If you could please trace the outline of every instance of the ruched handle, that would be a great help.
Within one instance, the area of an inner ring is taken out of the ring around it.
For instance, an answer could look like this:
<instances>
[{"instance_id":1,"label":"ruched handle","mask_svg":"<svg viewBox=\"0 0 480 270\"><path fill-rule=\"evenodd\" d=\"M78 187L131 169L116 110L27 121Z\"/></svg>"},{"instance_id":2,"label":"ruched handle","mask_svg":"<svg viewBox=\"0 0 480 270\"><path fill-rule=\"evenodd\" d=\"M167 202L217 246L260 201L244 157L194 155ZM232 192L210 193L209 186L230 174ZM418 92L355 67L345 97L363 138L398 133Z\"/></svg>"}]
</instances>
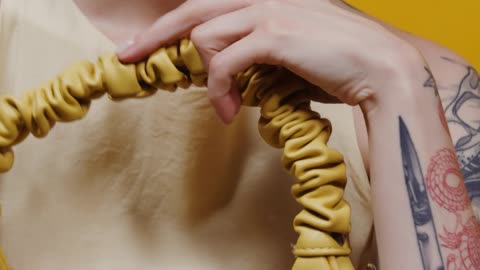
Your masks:
<instances>
[{"instance_id":1,"label":"ruched handle","mask_svg":"<svg viewBox=\"0 0 480 270\"><path fill-rule=\"evenodd\" d=\"M331 133L331 124L310 109L310 99L304 90L296 89L272 90L272 86L287 72L281 68L264 65L256 65L237 75L236 80L242 95L244 105L261 107L261 117L259 121L259 131L264 140L273 147L284 148L282 159L283 166L298 180L292 187L293 196L303 209L294 219L293 226L299 237L293 251L297 258L292 270L350 270L354 268L349 258L350 250L348 239L350 228L350 206L342 199L346 182L346 168L341 153L326 146ZM199 55L191 41L185 39L178 44L158 50L143 62L127 65L120 63L115 55L106 55L99 57L97 63L80 62L71 66L54 79L45 83L38 88L29 91L20 99L8 96L0 98L0 171L5 172L13 166L13 154L12 147L25 139L30 133L37 137L45 137L57 122L68 122L81 119L88 111L91 101L107 94L111 99L140 98L152 95L158 89L173 91L179 87L186 88L192 84L203 86L207 78ZM7 270L6 264L1 265L2 258L0 253L0 270Z\"/></svg>"}]
</instances>

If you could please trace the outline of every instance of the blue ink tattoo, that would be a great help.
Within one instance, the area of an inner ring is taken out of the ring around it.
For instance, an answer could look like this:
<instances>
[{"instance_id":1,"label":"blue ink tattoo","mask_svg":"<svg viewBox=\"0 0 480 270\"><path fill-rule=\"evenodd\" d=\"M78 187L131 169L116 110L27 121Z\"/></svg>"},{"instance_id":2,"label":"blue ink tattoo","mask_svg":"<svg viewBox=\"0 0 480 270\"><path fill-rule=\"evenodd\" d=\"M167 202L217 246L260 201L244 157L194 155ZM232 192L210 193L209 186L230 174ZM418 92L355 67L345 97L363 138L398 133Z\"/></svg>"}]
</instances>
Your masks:
<instances>
[{"instance_id":1,"label":"blue ink tattoo","mask_svg":"<svg viewBox=\"0 0 480 270\"><path fill-rule=\"evenodd\" d=\"M461 81L453 100L451 100L445 108L445 114L448 125L452 130L455 129L457 133L460 132L461 136L454 144L457 156L462 173L477 219L480 219L480 126L480 122L479 115L475 114L480 112L480 78L477 72L471 66L465 66L467 72ZM443 58L448 61L453 62L454 60ZM477 115L473 118L471 115Z\"/></svg>"},{"instance_id":2,"label":"blue ink tattoo","mask_svg":"<svg viewBox=\"0 0 480 270\"><path fill-rule=\"evenodd\" d=\"M417 236L417 240L424 270L445 270L439 244L437 238L437 234L433 218L427 191L425 185L425 181L418 156L409 132L402 118L399 116L400 143L403 163L403 167L409 200Z\"/></svg>"}]
</instances>

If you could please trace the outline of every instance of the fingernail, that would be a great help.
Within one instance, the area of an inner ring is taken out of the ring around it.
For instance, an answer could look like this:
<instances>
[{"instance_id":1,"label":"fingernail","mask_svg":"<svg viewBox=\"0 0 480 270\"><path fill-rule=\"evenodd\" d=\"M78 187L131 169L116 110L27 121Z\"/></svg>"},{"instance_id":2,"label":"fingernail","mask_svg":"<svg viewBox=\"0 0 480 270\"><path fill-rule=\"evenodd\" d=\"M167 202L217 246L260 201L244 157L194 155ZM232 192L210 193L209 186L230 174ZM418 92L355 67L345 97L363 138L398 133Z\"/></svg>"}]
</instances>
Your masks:
<instances>
[{"instance_id":1,"label":"fingernail","mask_svg":"<svg viewBox=\"0 0 480 270\"><path fill-rule=\"evenodd\" d=\"M134 40L132 39L131 39L127 40L128 41L122 43L117 47L116 52L118 54L120 54L125 51L134 44Z\"/></svg>"}]
</instances>

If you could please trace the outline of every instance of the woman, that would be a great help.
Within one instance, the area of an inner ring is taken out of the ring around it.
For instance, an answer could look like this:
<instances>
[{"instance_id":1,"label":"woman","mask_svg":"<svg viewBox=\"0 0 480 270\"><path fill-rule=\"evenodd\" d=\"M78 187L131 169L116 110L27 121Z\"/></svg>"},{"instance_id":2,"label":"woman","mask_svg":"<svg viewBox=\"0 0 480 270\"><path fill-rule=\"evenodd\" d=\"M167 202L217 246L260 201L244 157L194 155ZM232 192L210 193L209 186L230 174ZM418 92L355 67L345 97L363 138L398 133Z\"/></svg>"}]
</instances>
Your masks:
<instances>
[{"instance_id":1,"label":"woman","mask_svg":"<svg viewBox=\"0 0 480 270\"><path fill-rule=\"evenodd\" d=\"M224 94L230 85L229 75L255 62L280 63L348 105L360 105L361 109L355 109L356 124L364 117L368 123L369 146L367 148L365 126L353 126L353 116L348 106L316 104L316 109L331 120L335 131L331 144L345 154L351 182L346 195L353 209L351 238L354 262L359 268L375 260L372 233L372 208L375 215L375 224L382 269L420 268L425 259L420 254L409 200L408 175L415 151L426 178L437 170L436 157L447 153L446 165L454 170L456 165L448 158L454 147L438 113L439 101L429 69L436 76L440 93L454 101L447 88L465 78L466 64L452 53L427 42L392 29L387 30L374 21L360 16L341 3L320 1L190 1L169 15L160 17L183 1L98 1L78 0L74 2L2 0L2 63L1 92L17 94L56 74L66 64L78 59L93 57L136 34L161 17L154 27L138 38L137 43L119 54L124 61L136 61L156 48L189 33L210 69L209 92L215 106L225 122L230 122L238 110L238 97L234 91ZM0 236L7 256L15 269L132 268L201 269L289 269L291 262L289 243L296 239L290 228L291 217L298 211L288 195L289 177L279 169L278 153L267 147L256 135L255 123L258 116L255 110L243 110L229 127L222 126L215 118L203 89L191 89L177 94L161 93L150 99L112 104L105 100L99 100L85 119L75 124L59 126L44 140L29 140L17 148L17 164L13 171L1 177L1 199L4 210ZM434 257L433 265L460 264L464 261L477 262L478 257L464 258L452 242L443 242L442 236L458 235L454 228L464 226L473 215L468 204L462 210L448 211L434 198L441 198L433 187L431 191L431 208L439 232L438 241L442 260ZM364 168L354 135L355 127L366 163ZM463 184L454 173L449 182L460 190ZM421 49L430 67L413 47L412 42ZM373 189L370 195L366 170L369 169ZM246 43L233 47L229 45L240 39ZM459 132L452 130L453 140L459 140ZM454 61L445 61L440 55Z\"/></svg>"}]
</instances>

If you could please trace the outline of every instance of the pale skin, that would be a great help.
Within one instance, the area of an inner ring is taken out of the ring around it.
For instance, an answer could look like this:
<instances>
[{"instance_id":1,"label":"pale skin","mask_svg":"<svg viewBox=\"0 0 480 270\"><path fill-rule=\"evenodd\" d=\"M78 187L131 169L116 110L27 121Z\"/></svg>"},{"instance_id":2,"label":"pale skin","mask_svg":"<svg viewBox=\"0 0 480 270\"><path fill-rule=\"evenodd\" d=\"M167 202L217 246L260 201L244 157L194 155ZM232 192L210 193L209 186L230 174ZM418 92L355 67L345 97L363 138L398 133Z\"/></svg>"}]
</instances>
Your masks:
<instances>
[{"instance_id":1,"label":"pale skin","mask_svg":"<svg viewBox=\"0 0 480 270\"><path fill-rule=\"evenodd\" d=\"M464 75L464 70L439 60L441 55L463 61L451 53L428 42L390 28L386 29L372 20L360 16L340 2L314 1L189 1L191 9L186 5L184 16L177 10L173 13L167 13L186 1L137 0L75 0L77 5L95 26L118 45L135 36L138 43L128 50L118 53L124 61L134 61L144 57L154 49L182 36L189 36L194 39L210 71L209 94L221 118L226 122L232 122L239 107L238 94L230 90L230 75L251 64L259 62L281 64L309 81L312 88L319 88L336 95L342 101L354 106L354 113L358 126L357 135L371 178L373 189L375 219L382 269L422 269L405 183L398 127L398 117L402 116L412 136L425 176L431 159L439 149L453 149L451 141L438 118L437 111L438 98L431 89L423 87L428 75L425 71L425 61L412 44L420 49L441 86L456 85ZM150 245L129 254L139 262L146 261L142 258L151 252L162 264L175 266L191 257L198 262L205 262L205 269L212 269L211 247L202 246L194 257L187 252L195 249L187 235L174 242L191 244L177 249L167 246L163 252L153 251ZM431 201L437 227L456 225L450 214ZM114 268L115 251L111 254L101 254ZM239 39L245 42L237 50L230 50L233 43ZM442 247L442 255L446 259L452 250ZM120 250L124 245L109 244L113 251ZM440 88L442 99L449 96L448 91ZM177 261L177 254L187 254L184 259ZM247 52L247 57L239 57L237 52ZM317 98L320 102L324 92L319 91ZM468 209L460 214L467 216L472 211ZM452 130L452 140L460 139ZM164 218L159 224L165 223L169 218L162 214ZM156 243L168 242L164 239L155 239ZM323 63L328 63L328 68L322 69ZM167 236L173 228L166 228ZM153 28L148 27L158 19ZM261 38L244 39L249 36ZM121 227L119 223L111 228ZM246 61L234 61L239 58ZM364 118L368 124L364 127ZM308 64L300 66L296 63ZM74 256L82 257L80 253Z\"/></svg>"},{"instance_id":2,"label":"pale skin","mask_svg":"<svg viewBox=\"0 0 480 270\"><path fill-rule=\"evenodd\" d=\"M474 252L463 258L456 257L456 244L447 242L460 226L467 222L471 233L468 237L480 240L478 233L480 226L476 220L460 173L446 173L452 171L460 171L455 158L455 150L449 133L438 114L440 101L435 80L431 78L432 70L421 52L404 39L378 24L328 1L273 1L251 0L235 1L205 0L201 1L188 1L175 10L158 19L152 27L136 37L133 44L119 52L120 59L127 62L138 61L157 48L183 36L189 36L197 46L209 73L209 96L213 105L224 122L230 123L239 110L240 100L238 92L232 85L233 76L253 64L281 65L342 102L359 107L367 124L369 169L372 186L373 205L381 265L381 269L421 269L458 267L462 269L461 261L478 262L479 258ZM418 202L419 191L405 190L405 184L410 187L413 180L427 186L429 195L424 194L427 204ZM461 191L460 206L451 204L453 199L444 199L441 185ZM416 225L412 226L412 215L418 214L419 207L427 211L432 218L414 219ZM426 235L429 248L420 239ZM442 71L435 67L436 75L444 75ZM452 153L453 159L444 158ZM425 91L425 87L432 87L431 91ZM472 251L476 248L470 245L468 250ZM400 118L400 136L398 127Z\"/></svg>"}]
</instances>

